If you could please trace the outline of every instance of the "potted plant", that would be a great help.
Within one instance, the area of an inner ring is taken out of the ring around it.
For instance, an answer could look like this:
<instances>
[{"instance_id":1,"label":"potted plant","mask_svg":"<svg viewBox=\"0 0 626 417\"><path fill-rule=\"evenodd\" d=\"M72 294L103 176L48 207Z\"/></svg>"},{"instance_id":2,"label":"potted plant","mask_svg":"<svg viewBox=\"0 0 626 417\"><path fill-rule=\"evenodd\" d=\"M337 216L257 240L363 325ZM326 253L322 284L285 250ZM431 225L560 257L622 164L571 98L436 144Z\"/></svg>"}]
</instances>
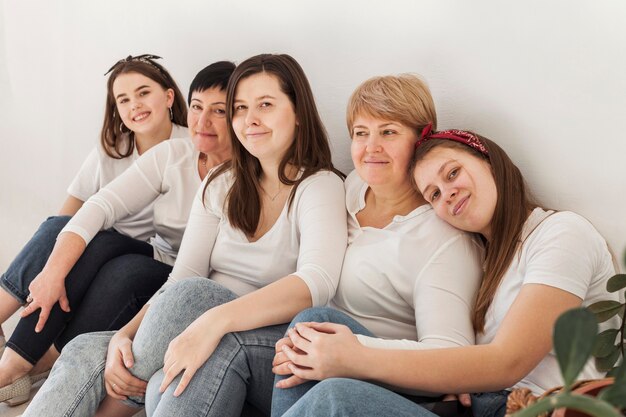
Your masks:
<instances>
[{"instance_id":1,"label":"potted plant","mask_svg":"<svg viewBox=\"0 0 626 417\"><path fill-rule=\"evenodd\" d=\"M554 410L553 417L593 416L598 417L623 417L622 411L626 409L626 357L626 305L617 301L600 301L586 308L579 308L567 311L558 318L553 334L554 348L563 378L564 386L557 392L546 396L514 414L513 417L532 417L544 415ZM606 379L588 382L578 387L575 380L591 356L594 356L597 369L608 373ZM618 274L609 279L607 286L608 292L617 292L626 289L626 274ZM619 327L615 329L608 329L598 334L598 325L617 315L621 318Z\"/></svg>"}]
</instances>

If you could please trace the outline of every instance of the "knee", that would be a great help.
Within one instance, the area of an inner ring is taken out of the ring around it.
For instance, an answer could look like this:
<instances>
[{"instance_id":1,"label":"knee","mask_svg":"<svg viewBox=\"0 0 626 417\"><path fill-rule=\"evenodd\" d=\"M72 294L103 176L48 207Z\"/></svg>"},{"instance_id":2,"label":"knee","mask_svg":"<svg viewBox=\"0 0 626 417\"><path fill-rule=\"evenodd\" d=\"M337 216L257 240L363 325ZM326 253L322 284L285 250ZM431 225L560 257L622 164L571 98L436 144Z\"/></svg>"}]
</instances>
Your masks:
<instances>
[{"instance_id":1,"label":"knee","mask_svg":"<svg viewBox=\"0 0 626 417\"><path fill-rule=\"evenodd\" d=\"M75 338L63 348L62 352L58 360L59 366L65 366L84 369L90 372L100 365L105 363L106 359L109 342L114 332L100 332L96 333L90 333L81 335Z\"/></svg>"},{"instance_id":2,"label":"knee","mask_svg":"<svg viewBox=\"0 0 626 417\"><path fill-rule=\"evenodd\" d=\"M171 285L163 292L159 298L159 302L170 305L186 305L197 304L197 308L211 308L215 306L235 299L236 295L226 288L209 279L202 277L195 277L182 280Z\"/></svg>"},{"instance_id":3,"label":"knee","mask_svg":"<svg viewBox=\"0 0 626 417\"><path fill-rule=\"evenodd\" d=\"M292 321L289 327L293 327L296 323L305 322L324 322L331 321L331 316L336 310L329 307L312 307L304 310L297 314Z\"/></svg>"},{"instance_id":4,"label":"knee","mask_svg":"<svg viewBox=\"0 0 626 417\"><path fill-rule=\"evenodd\" d=\"M71 218L71 216L50 216L41 224L40 229L49 233L53 233L58 234L65 226Z\"/></svg>"}]
</instances>

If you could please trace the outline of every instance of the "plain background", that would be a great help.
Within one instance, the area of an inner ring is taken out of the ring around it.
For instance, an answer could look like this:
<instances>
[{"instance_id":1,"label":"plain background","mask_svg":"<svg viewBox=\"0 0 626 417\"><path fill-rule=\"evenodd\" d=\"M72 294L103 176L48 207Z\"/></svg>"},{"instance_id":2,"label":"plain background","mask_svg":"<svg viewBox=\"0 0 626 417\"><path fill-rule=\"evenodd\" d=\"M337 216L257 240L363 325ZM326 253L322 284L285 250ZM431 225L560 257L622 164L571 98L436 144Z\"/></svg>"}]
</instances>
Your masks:
<instances>
[{"instance_id":1,"label":"plain background","mask_svg":"<svg viewBox=\"0 0 626 417\"><path fill-rule=\"evenodd\" d=\"M500 143L520 167L537 197L548 207L573 210L590 219L620 256L626 247L626 181L625 177L626 139L623 129L626 109L626 3L621 0L481 0L477 1L425 0L210 1L120 0L94 1L1 0L0 13L0 271L6 267L43 219L57 212L66 196L66 189L88 152L97 144L102 123L106 78L102 75L113 63L129 54L153 53L166 58L160 62L171 71L185 95L195 73L211 62L226 59L237 62L262 52L289 53L297 59L308 74L321 114L332 139L335 162L343 171L350 171L349 138L345 124L345 107L349 95L358 84L374 75L414 72L424 77L432 89L438 111L440 128L456 127L474 130Z\"/></svg>"}]
</instances>

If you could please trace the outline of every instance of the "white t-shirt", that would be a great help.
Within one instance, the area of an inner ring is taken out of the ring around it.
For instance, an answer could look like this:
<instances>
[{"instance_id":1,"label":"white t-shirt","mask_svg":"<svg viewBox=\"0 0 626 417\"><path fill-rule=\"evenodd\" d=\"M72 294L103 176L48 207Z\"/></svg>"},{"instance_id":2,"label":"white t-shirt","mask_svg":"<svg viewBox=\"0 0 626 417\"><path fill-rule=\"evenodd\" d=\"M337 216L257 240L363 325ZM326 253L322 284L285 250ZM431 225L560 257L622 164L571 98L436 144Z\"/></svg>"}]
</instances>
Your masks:
<instances>
[{"instance_id":1,"label":"white t-shirt","mask_svg":"<svg viewBox=\"0 0 626 417\"><path fill-rule=\"evenodd\" d=\"M140 157L135 146L131 155L121 159L114 159L107 154L99 143L89 154L79 171L67 190L68 194L84 202L125 171ZM121 233L139 240L146 241L153 236L152 219L152 205L148 205L142 210L129 217L122 219L112 227ZM187 128L173 123L170 138L184 138L188 136ZM128 135L124 135L122 141L128 144Z\"/></svg>"},{"instance_id":2,"label":"white t-shirt","mask_svg":"<svg viewBox=\"0 0 626 417\"><path fill-rule=\"evenodd\" d=\"M154 246L154 258L162 262L173 265L180 245L194 197L201 183L198 168L199 151L195 149L190 139L170 139L155 146L146 152L127 170L87 200L62 231L77 233L88 244L98 231L109 228L122 220L142 211L148 206L153 208L149 226L150 243Z\"/></svg>"},{"instance_id":3,"label":"white t-shirt","mask_svg":"<svg viewBox=\"0 0 626 417\"><path fill-rule=\"evenodd\" d=\"M379 338L357 336L362 344L372 347L394 349L421 349L462 346L474 343L474 332L471 319L471 313L482 276L483 246L468 234L452 227L437 217L430 205L423 205L404 216L396 216L385 228L361 227L355 215L365 207L365 196L368 186L354 170L345 181L349 239L338 289L331 306L351 316Z\"/></svg>"},{"instance_id":4,"label":"white t-shirt","mask_svg":"<svg viewBox=\"0 0 626 417\"><path fill-rule=\"evenodd\" d=\"M601 300L620 300L620 294L606 292L606 282L615 272L611 256L604 239L586 219L572 212L552 212L537 208L530 215L523 228L521 252L515 256L500 285L485 318L485 332L477 335L477 344L488 344L494 339L501 324L523 285L530 284L543 284L564 290L573 294L583 300L582 305L587 306ZM564 384L554 352L550 352L530 373L514 386L514 388L528 388L536 395L542 394L545 390ZM591 379L604 376L597 371L593 362L589 360L578 379ZM617 328L617 316L603 326Z\"/></svg>"},{"instance_id":5,"label":"white t-shirt","mask_svg":"<svg viewBox=\"0 0 626 417\"><path fill-rule=\"evenodd\" d=\"M342 180L336 174L326 171L321 171L307 178L298 187L289 212L286 204L278 219L268 232L255 242L250 242L241 230L233 228L229 222L224 207L226 196L233 182L232 171L227 171L211 182L203 202L202 193L206 179L195 198L177 261L166 285L185 278L198 276L209 277L239 295L247 294L288 275L295 275L302 279L309 288L314 306L326 304L335 294L347 241L345 194Z\"/></svg>"}]
</instances>

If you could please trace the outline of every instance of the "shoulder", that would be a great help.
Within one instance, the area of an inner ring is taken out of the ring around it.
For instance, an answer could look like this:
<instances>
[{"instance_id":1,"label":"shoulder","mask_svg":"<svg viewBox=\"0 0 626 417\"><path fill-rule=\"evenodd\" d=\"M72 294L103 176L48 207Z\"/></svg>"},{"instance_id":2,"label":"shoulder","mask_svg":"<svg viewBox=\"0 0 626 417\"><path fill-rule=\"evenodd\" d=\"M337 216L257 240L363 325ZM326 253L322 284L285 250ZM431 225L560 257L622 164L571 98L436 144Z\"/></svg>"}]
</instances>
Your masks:
<instances>
[{"instance_id":1,"label":"shoulder","mask_svg":"<svg viewBox=\"0 0 626 417\"><path fill-rule=\"evenodd\" d=\"M178 138L187 138L189 134L188 132L189 132L187 128L183 126L181 126L177 124L173 124L172 129L170 136L171 139Z\"/></svg>"},{"instance_id":2,"label":"shoulder","mask_svg":"<svg viewBox=\"0 0 626 417\"><path fill-rule=\"evenodd\" d=\"M333 172L325 170L320 170L303 180L299 185L296 193L296 197L306 192L310 192L330 190L341 190L343 195L344 187L343 179Z\"/></svg>"},{"instance_id":3,"label":"shoulder","mask_svg":"<svg viewBox=\"0 0 626 417\"><path fill-rule=\"evenodd\" d=\"M437 253L445 251L452 248L464 248L463 251L477 252L482 256L484 248L477 235L460 230L450 225L438 217L433 209L428 205L417 208L419 214L412 220L417 224L423 234L428 237L429 246Z\"/></svg>"},{"instance_id":4,"label":"shoulder","mask_svg":"<svg viewBox=\"0 0 626 417\"><path fill-rule=\"evenodd\" d=\"M585 218L573 212L569 211L556 212L548 216L537 224L533 224L533 220L542 215L544 216L548 214L545 210L538 208L531 213L525 227L535 227L529 233L524 245L533 246L542 246L546 244L557 245L566 245L570 246L573 244L582 248L584 247L589 248L595 246L606 247L606 243L604 239L591 223Z\"/></svg>"}]
</instances>

